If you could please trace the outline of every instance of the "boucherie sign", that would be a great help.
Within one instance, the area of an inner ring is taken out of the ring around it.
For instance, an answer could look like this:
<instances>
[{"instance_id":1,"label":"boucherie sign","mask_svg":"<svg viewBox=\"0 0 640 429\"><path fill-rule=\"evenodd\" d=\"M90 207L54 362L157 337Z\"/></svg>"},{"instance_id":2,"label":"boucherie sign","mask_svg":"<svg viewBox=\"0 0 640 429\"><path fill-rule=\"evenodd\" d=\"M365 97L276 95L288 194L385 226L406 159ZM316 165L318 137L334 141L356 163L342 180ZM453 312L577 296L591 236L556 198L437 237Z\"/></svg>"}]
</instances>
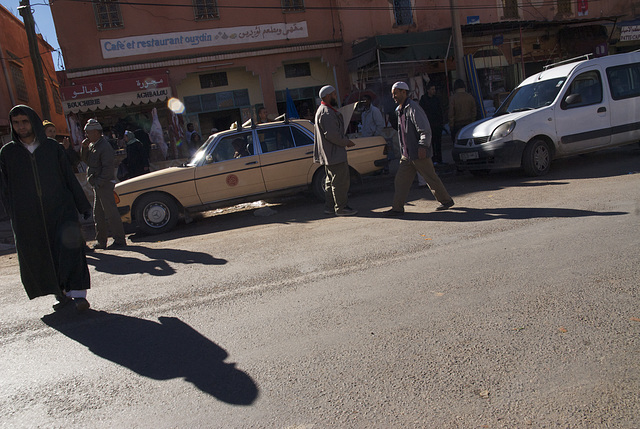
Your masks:
<instances>
[{"instance_id":1,"label":"boucherie sign","mask_svg":"<svg viewBox=\"0 0 640 429\"><path fill-rule=\"evenodd\" d=\"M182 32L178 32L126 37L115 39L100 39L102 54L104 59L173 51L197 48L209 48L228 45L301 38L308 38L307 23L304 21L295 23L281 23L225 28L219 28Z\"/></svg>"},{"instance_id":2,"label":"boucherie sign","mask_svg":"<svg viewBox=\"0 0 640 429\"><path fill-rule=\"evenodd\" d=\"M156 74L154 75L143 75L134 78L120 79L103 79L90 82L86 81L79 82L74 85L62 87L61 92L63 103L63 110L67 113L116 107L162 100L172 96L167 74Z\"/></svg>"}]
</instances>

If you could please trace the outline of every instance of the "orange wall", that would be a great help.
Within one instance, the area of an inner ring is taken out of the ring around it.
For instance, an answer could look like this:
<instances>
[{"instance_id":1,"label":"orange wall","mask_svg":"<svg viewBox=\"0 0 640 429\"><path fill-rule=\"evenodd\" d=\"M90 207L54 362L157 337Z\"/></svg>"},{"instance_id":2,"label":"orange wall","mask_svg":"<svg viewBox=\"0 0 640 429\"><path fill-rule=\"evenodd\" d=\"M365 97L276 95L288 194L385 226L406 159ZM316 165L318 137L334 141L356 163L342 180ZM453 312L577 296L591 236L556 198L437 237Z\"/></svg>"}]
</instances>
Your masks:
<instances>
[{"instance_id":1,"label":"orange wall","mask_svg":"<svg viewBox=\"0 0 640 429\"><path fill-rule=\"evenodd\" d=\"M333 14L328 10L310 10L300 13L282 13L280 0L266 0L262 2L248 2L246 4L273 5L276 9L219 8L220 19L204 21L195 21L191 1L158 0L162 4L184 4L186 7L160 7L130 6L122 3L120 8L125 28L98 31L92 4L75 2L52 2L51 7L59 42L64 56L67 70L72 70L143 61L153 59L181 57L272 46L286 46L318 41L341 39L337 14ZM222 46L218 48L198 48L129 57L103 59L99 39L114 39L137 35L192 31L203 29L222 28L286 22L290 23L307 21L309 37L304 39L296 39ZM217 2L221 4L236 4L236 2ZM316 3L330 3L325 0Z\"/></svg>"},{"instance_id":2,"label":"orange wall","mask_svg":"<svg viewBox=\"0 0 640 429\"><path fill-rule=\"evenodd\" d=\"M43 119L33 66L29 54L29 47L24 25L20 19L16 17L4 7L0 6L0 45L2 49L2 56L9 78L9 83L12 88L16 104L26 104L33 108ZM56 113L52 91L52 81L57 82L55 69L51 52L53 48L38 35L40 53L42 59L50 111L51 120L55 123L59 134L68 134L66 121L63 113ZM22 69L28 93L28 101L19 100L16 94L10 68L11 57L8 52L18 57L22 65ZM0 126L7 126L9 110L13 107L4 71L0 67Z\"/></svg>"}]
</instances>

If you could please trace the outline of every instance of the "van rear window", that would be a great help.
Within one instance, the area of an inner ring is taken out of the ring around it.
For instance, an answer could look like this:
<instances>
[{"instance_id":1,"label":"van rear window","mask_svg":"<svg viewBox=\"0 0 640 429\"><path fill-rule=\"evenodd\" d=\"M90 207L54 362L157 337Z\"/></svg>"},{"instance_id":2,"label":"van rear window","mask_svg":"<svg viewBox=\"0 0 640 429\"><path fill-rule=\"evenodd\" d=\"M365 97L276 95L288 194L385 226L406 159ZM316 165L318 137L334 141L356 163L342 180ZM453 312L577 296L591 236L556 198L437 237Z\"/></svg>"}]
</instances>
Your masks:
<instances>
[{"instance_id":1,"label":"van rear window","mask_svg":"<svg viewBox=\"0 0 640 429\"><path fill-rule=\"evenodd\" d=\"M614 100L618 100L640 96L640 63L635 63L612 67L606 69L611 95Z\"/></svg>"}]
</instances>

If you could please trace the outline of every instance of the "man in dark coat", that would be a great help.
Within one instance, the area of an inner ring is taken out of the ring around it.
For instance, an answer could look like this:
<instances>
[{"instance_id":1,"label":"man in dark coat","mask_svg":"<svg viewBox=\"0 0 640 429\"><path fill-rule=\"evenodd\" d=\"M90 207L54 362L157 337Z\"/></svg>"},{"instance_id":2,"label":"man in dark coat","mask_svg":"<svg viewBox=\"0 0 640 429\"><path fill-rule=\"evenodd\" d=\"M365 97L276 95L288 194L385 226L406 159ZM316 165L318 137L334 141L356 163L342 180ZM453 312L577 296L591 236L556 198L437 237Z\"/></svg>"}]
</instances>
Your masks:
<instances>
[{"instance_id":1,"label":"man in dark coat","mask_svg":"<svg viewBox=\"0 0 640 429\"><path fill-rule=\"evenodd\" d=\"M128 130L124 132L124 137L126 144L126 151L127 157L122 162L127 168L128 174L123 178L118 177L119 180L127 179L139 176L149 171L149 167L148 160L145 156L145 151L143 145L135 136L133 132Z\"/></svg>"},{"instance_id":2,"label":"man in dark coat","mask_svg":"<svg viewBox=\"0 0 640 429\"><path fill-rule=\"evenodd\" d=\"M13 140L0 149L0 174L3 202L9 214L14 235L22 282L30 299L51 294L57 296L58 302L53 309L58 310L73 300L78 311L86 311L89 307L85 291L90 288L90 277L85 254L84 242L77 213L83 213L85 219L90 216L91 207L68 161L63 147L54 140L46 137L41 120L32 108L21 104L11 109L9 116Z\"/></svg>"}]
</instances>

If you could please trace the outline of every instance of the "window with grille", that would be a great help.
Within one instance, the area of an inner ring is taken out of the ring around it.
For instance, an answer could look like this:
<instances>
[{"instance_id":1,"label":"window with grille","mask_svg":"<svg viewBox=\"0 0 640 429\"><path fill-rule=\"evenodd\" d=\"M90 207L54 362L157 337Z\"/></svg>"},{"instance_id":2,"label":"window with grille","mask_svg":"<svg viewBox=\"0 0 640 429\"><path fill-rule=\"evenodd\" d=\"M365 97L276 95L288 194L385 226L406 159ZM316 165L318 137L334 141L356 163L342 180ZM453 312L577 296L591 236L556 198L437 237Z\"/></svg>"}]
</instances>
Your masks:
<instances>
[{"instance_id":1,"label":"window with grille","mask_svg":"<svg viewBox=\"0 0 640 429\"><path fill-rule=\"evenodd\" d=\"M211 88L225 86L229 85L228 84L227 72L216 72L214 73L203 74L199 76L201 88Z\"/></svg>"},{"instance_id":2,"label":"window with grille","mask_svg":"<svg viewBox=\"0 0 640 429\"><path fill-rule=\"evenodd\" d=\"M54 86L51 86L51 89L54 103L55 109L57 113L61 114L63 113L63 109L59 91L58 87Z\"/></svg>"},{"instance_id":3,"label":"window with grille","mask_svg":"<svg viewBox=\"0 0 640 429\"><path fill-rule=\"evenodd\" d=\"M311 76L310 63L297 63L293 64L285 64L284 66L285 78L293 78L300 77Z\"/></svg>"},{"instance_id":4,"label":"window with grille","mask_svg":"<svg viewBox=\"0 0 640 429\"><path fill-rule=\"evenodd\" d=\"M202 20L206 20L215 19L219 18L219 14L216 0L193 0L195 19L197 21Z\"/></svg>"},{"instance_id":5,"label":"window with grille","mask_svg":"<svg viewBox=\"0 0 640 429\"><path fill-rule=\"evenodd\" d=\"M394 12L395 21L397 26L405 25L409 25L413 23L412 16L412 11L411 0L393 0Z\"/></svg>"},{"instance_id":6,"label":"window with grille","mask_svg":"<svg viewBox=\"0 0 640 429\"><path fill-rule=\"evenodd\" d=\"M571 7L571 0L557 0L557 5L558 13L565 14L569 14L572 12Z\"/></svg>"},{"instance_id":7,"label":"window with grille","mask_svg":"<svg viewBox=\"0 0 640 429\"><path fill-rule=\"evenodd\" d=\"M10 63L10 67L15 90L16 98L21 101L28 102L29 100L28 92L22 69L20 66L14 63Z\"/></svg>"},{"instance_id":8,"label":"window with grille","mask_svg":"<svg viewBox=\"0 0 640 429\"><path fill-rule=\"evenodd\" d=\"M282 0L282 6L283 12L289 12L304 11L305 9L303 0Z\"/></svg>"},{"instance_id":9,"label":"window with grille","mask_svg":"<svg viewBox=\"0 0 640 429\"><path fill-rule=\"evenodd\" d=\"M98 29L105 29L120 28L124 27L123 21L118 0L93 0L96 21Z\"/></svg>"},{"instance_id":10,"label":"window with grille","mask_svg":"<svg viewBox=\"0 0 640 429\"><path fill-rule=\"evenodd\" d=\"M503 5L504 19L519 19L518 6L518 0L503 0Z\"/></svg>"}]
</instances>

